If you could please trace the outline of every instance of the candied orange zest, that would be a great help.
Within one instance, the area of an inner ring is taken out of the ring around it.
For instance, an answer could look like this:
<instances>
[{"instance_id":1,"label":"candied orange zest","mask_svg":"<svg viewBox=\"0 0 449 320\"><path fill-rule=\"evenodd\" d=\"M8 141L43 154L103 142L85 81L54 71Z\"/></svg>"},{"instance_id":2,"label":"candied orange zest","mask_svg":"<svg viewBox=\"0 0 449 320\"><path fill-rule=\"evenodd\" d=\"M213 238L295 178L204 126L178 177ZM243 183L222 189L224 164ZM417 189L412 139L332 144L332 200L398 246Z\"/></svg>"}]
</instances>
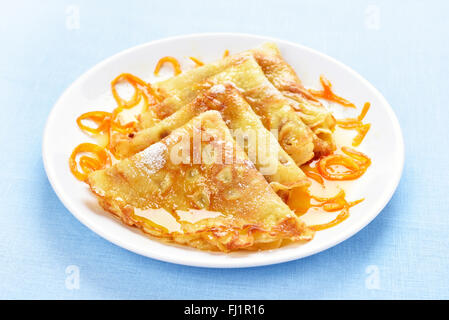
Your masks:
<instances>
[{"instance_id":1,"label":"candied orange zest","mask_svg":"<svg viewBox=\"0 0 449 320\"><path fill-rule=\"evenodd\" d=\"M366 102L363 107L361 113L355 118L350 118L338 119L336 123L342 127L354 128L353 127L361 124L370 108L370 103Z\"/></svg>"},{"instance_id":2,"label":"candied orange zest","mask_svg":"<svg viewBox=\"0 0 449 320\"><path fill-rule=\"evenodd\" d=\"M337 125L344 129L353 129L357 131L357 134L354 138L352 144L354 146L358 146L362 142L369 130L372 124L364 124L362 122L366 115L370 107L370 103L366 102L360 114L357 118L349 118L341 119L337 120Z\"/></svg>"},{"instance_id":3,"label":"candied orange zest","mask_svg":"<svg viewBox=\"0 0 449 320\"><path fill-rule=\"evenodd\" d=\"M196 65L197 67L202 66L205 64L200 60L194 57L189 57L189 59L193 61Z\"/></svg>"},{"instance_id":4,"label":"candied orange zest","mask_svg":"<svg viewBox=\"0 0 449 320\"><path fill-rule=\"evenodd\" d=\"M316 165L320 175L326 179L331 180L353 180L358 178L363 175L372 162L367 156L362 153L348 147L342 147L341 149L345 155L339 154L334 154L320 158ZM335 172L335 166L341 166L347 169L346 171L342 172Z\"/></svg>"},{"instance_id":5,"label":"candied orange zest","mask_svg":"<svg viewBox=\"0 0 449 320\"><path fill-rule=\"evenodd\" d=\"M76 119L76 121L80 129L86 132L93 134L100 134L107 131L109 128L110 123L111 113L102 111L91 111L93 112L88 112L81 115ZM94 121L98 125L95 129L82 123L86 120Z\"/></svg>"},{"instance_id":6,"label":"candied orange zest","mask_svg":"<svg viewBox=\"0 0 449 320\"><path fill-rule=\"evenodd\" d=\"M315 196L311 195L311 198L319 203L314 204L311 204L312 207L322 207L324 211L330 212L334 212L342 209L348 206L348 202L346 201L345 196L346 196L344 190L341 190L338 194L333 197L325 198Z\"/></svg>"},{"instance_id":7,"label":"candied orange zest","mask_svg":"<svg viewBox=\"0 0 449 320\"><path fill-rule=\"evenodd\" d=\"M365 117L367 113L368 112L370 107L370 103L368 102L367 101L364 105L360 114L357 118L358 121L362 121Z\"/></svg>"},{"instance_id":8,"label":"candied orange zest","mask_svg":"<svg viewBox=\"0 0 449 320\"><path fill-rule=\"evenodd\" d=\"M358 133L356 137L354 137L352 144L352 146L356 147L360 145L363 140L368 132L371 126L370 124L364 124L357 128Z\"/></svg>"},{"instance_id":9,"label":"candied orange zest","mask_svg":"<svg viewBox=\"0 0 449 320\"><path fill-rule=\"evenodd\" d=\"M327 198L320 198L313 196L310 197L319 203L311 205L317 207L322 207L325 211L329 212L333 212L344 209L345 208L349 208L363 201L364 199L357 200L352 202L347 202L345 193L342 189L336 196Z\"/></svg>"},{"instance_id":10,"label":"candied orange zest","mask_svg":"<svg viewBox=\"0 0 449 320\"><path fill-rule=\"evenodd\" d=\"M341 213L337 215L337 217L331 221L327 223L309 226L311 229L315 231L319 231L327 229L335 226L339 224L345 220L349 217L349 210L345 208L346 209L343 209Z\"/></svg>"},{"instance_id":11,"label":"candied orange zest","mask_svg":"<svg viewBox=\"0 0 449 320\"><path fill-rule=\"evenodd\" d=\"M95 158L93 158L86 156L81 156L79 159L79 164L83 171L87 171L85 170L91 171L95 171L97 167L98 168L101 167L101 164L99 160Z\"/></svg>"},{"instance_id":12,"label":"candied orange zest","mask_svg":"<svg viewBox=\"0 0 449 320\"><path fill-rule=\"evenodd\" d=\"M346 219L349 215L349 209L365 199L360 199L355 201L349 202L346 199L346 194L342 188L335 196L329 197L321 197L313 195L307 189L301 188L296 188L291 190L288 201L288 206L299 216L304 215L311 208L321 208L327 212L332 212L341 211L336 218L328 223L315 225L311 226L312 229L317 231L327 229L340 223Z\"/></svg>"},{"instance_id":13,"label":"candied orange zest","mask_svg":"<svg viewBox=\"0 0 449 320\"><path fill-rule=\"evenodd\" d=\"M158 75L160 70L165 63L170 63L173 67L175 76L181 73L182 72L181 67L177 59L173 57L169 56L165 56L159 60L156 66L154 71L154 75Z\"/></svg>"},{"instance_id":14,"label":"candied orange zest","mask_svg":"<svg viewBox=\"0 0 449 320\"><path fill-rule=\"evenodd\" d=\"M370 166L371 162L371 159L363 153L361 152L346 146L344 146L340 149L347 155L350 156L355 159L359 162L361 167L366 169Z\"/></svg>"},{"instance_id":15,"label":"candied orange zest","mask_svg":"<svg viewBox=\"0 0 449 320\"><path fill-rule=\"evenodd\" d=\"M117 119L117 118L119 114L123 109L122 109L118 107L112 112L110 129L110 136L114 130L115 131L123 134L127 134L131 133L135 131L136 123L137 125L136 121L132 121L125 124L121 124L120 120Z\"/></svg>"},{"instance_id":16,"label":"candied orange zest","mask_svg":"<svg viewBox=\"0 0 449 320\"><path fill-rule=\"evenodd\" d=\"M360 177L363 173L357 163L351 158L343 155L338 154L334 154L322 158L318 161L317 166L321 176L329 180L352 180ZM342 173L334 173L333 166L338 166L336 165L345 167L349 171Z\"/></svg>"},{"instance_id":17,"label":"candied orange zest","mask_svg":"<svg viewBox=\"0 0 449 320\"><path fill-rule=\"evenodd\" d=\"M113 96L116 101L119 108L121 108L128 109L133 107L139 102L140 98L140 91L134 86L132 82L127 80L131 79L129 74L122 74L118 76L111 82L111 87ZM126 100L120 97L120 96L117 91L116 86L120 81L127 81L135 88L134 92L130 100Z\"/></svg>"},{"instance_id":18,"label":"candied orange zest","mask_svg":"<svg viewBox=\"0 0 449 320\"><path fill-rule=\"evenodd\" d=\"M69 159L69 163L70 169L72 173L78 180L83 181L87 179L89 173L101 169L105 168L111 164L111 159L109 155L105 149L95 144L89 143L82 143L75 148L72 153ZM80 157L77 164L77 159L78 155ZM81 155L83 154L90 154L88 155Z\"/></svg>"},{"instance_id":19,"label":"candied orange zest","mask_svg":"<svg viewBox=\"0 0 449 320\"><path fill-rule=\"evenodd\" d=\"M301 168L305 175L310 178L322 185L324 184L324 180L323 179L319 173L317 168L315 167L311 167L309 162L308 164L302 165Z\"/></svg>"},{"instance_id":20,"label":"candied orange zest","mask_svg":"<svg viewBox=\"0 0 449 320\"><path fill-rule=\"evenodd\" d=\"M361 198L361 199L350 202L348 202L348 206L351 207L352 207L364 201L365 199L366 198Z\"/></svg>"},{"instance_id":21,"label":"candied orange zest","mask_svg":"<svg viewBox=\"0 0 449 320\"><path fill-rule=\"evenodd\" d=\"M311 198L316 201L319 202L325 202L336 199L343 198L345 197L345 193L344 190L340 190L335 196L331 197L321 197L313 195L311 195Z\"/></svg>"},{"instance_id":22,"label":"candied orange zest","mask_svg":"<svg viewBox=\"0 0 449 320\"><path fill-rule=\"evenodd\" d=\"M111 87L112 93L117 104L119 108L129 109L137 105L143 97L151 97L153 101L152 100L152 105L160 100L154 90L149 83L147 83L138 77L128 73L122 73L114 79L111 83ZM116 88L117 84L122 81L126 81L134 88L134 92L130 100L126 100L120 97L118 93Z\"/></svg>"},{"instance_id":23,"label":"candied orange zest","mask_svg":"<svg viewBox=\"0 0 449 320\"><path fill-rule=\"evenodd\" d=\"M335 94L332 90L332 85L330 81L323 76L325 75L321 75L320 78L320 82L323 88L323 90L316 90L310 89L308 90L311 94L317 98L321 98L327 100L335 102L346 107L355 108L357 107L354 104L347 100Z\"/></svg>"},{"instance_id":24,"label":"candied orange zest","mask_svg":"<svg viewBox=\"0 0 449 320\"><path fill-rule=\"evenodd\" d=\"M84 181L87 177L88 173L103 168L111 163L110 155L106 150L116 157L113 151L112 144L112 137L114 133L125 134L133 133L136 129L137 122L133 121L123 124L119 121L118 116L123 110L133 108L143 101L142 112L148 111L149 105L153 105L160 101L160 99L150 84L136 76L128 73L122 73L111 81L111 90L117 106L111 113L102 111L87 112L78 117L76 121L81 130L94 135L105 135L107 139L106 148L103 148L95 144L87 143L82 144L74 149L69 160L70 168L77 179ZM134 93L128 101L124 99L119 95L116 87L118 83L126 80L134 89ZM85 121L93 121L98 126L94 127L88 126ZM81 153L86 153L91 155L83 155L77 156Z\"/></svg>"},{"instance_id":25,"label":"candied orange zest","mask_svg":"<svg viewBox=\"0 0 449 320\"><path fill-rule=\"evenodd\" d=\"M310 226L310 228L316 231L327 229L336 225L347 219L349 216L349 208L350 208L363 201L365 199L360 199L352 202L348 202L345 197L346 196L344 190L340 190L338 194L332 197L326 198L314 196L312 194L311 198L320 203L311 205L317 207L322 207L324 211L331 212L335 212L341 210L337 217L328 223Z\"/></svg>"},{"instance_id":26,"label":"candied orange zest","mask_svg":"<svg viewBox=\"0 0 449 320\"><path fill-rule=\"evenodd\" d=\"M311 206L310 202L311 198L310 193L308 189L304 187L297 187L290 190L287 203L290 208L290 209L294 211L296 215L300 216L304 214L309 210Z\"/></svg>"},{"instance_id":27,"label":"candied orange zest","mask_svg":"<svg viewBox=\"0 0 449 320\"><path fill-rule=\"evenodd\" d=\"M138 77L128 73L122 73L111 82L111 86L112 92L117 104L117 108L112 111L110 123L109 141L111 141L110 137L112 132L115 131L124 134L128 134L135 131L136 121L133 121L123 125L117 118L120 112L125 109L129 109L134 107L143 101L142 112L148 111L149 106L155 104L161 100L149 83L147 83ZM127 81L134 89L133 95L129 100L125 100L119 96L115 85L122 81ZM152 101L148 101L150 97Z\"/></svg>"}]
</instances>

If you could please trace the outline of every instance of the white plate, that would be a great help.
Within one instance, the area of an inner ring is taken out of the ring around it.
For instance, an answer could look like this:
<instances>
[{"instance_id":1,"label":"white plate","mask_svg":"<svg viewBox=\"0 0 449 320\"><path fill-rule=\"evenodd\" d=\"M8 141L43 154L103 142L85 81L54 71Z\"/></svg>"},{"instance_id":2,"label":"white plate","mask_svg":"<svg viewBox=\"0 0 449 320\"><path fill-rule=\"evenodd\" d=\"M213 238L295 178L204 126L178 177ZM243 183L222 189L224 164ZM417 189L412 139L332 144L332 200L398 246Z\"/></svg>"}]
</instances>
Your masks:
<instances>
[{"instance_id":1,"label":"white plate","mask_svg":"<svg viewBox=\"0 0 449 320\"><path fill-rule=\"evenodd\" d=\"M290 42L244 34L196 34L155 41L126 50L98 64L75 81L62 95L49 115L43 138L43 160L49 180L56 193L69 211L86 226L104 238L124 248L145 256L174 263L206 267L242 267L266 265L288 261L308 256L332 247L353 235L375 218L389 201L397 186L402 172L404 157L404 149L401 131L397 118L386 100L373 86L350 68L335 60L314 50ZM303 245L293 245L270 251L226 254L205 252L185 247L167 244L148 238L139 231L123 225L101 209L86 186L75 179L69 170L68 159L76 144L90 140L77 127L75 120L81 113L94 110L111 110L115 104L110 94L110 81L121 72L130 72L146 80L154 81L152 74L156 63L162 56L171 55L180 59L184 69L194 66L187 57L194 56L206 62L213 61L222 56L225 49L235 53L257 46L265 41L273 41L278 44L284 57L294 68L306 86L319 87L319 75L324 74L333 82L335 91L362 107L364 101L370 101L372 106L366 118L373 125L359 149L371 157L372 165L363 177L351 183L348 199L367 198L364 202L352 208L350 217L338 226L318 233L312 241Z\"/></svg>"}]
</instances>

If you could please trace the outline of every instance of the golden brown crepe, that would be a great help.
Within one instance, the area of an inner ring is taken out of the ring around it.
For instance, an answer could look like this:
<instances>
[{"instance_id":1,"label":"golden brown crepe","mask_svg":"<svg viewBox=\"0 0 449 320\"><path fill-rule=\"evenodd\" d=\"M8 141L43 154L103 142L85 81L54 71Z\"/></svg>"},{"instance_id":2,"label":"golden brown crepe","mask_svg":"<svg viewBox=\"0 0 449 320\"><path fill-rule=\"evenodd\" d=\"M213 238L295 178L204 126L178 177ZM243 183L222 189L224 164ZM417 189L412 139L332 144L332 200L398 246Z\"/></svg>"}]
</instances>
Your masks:
<instances>
[{"instance_id":1,"label":"golden brown crepe","mask_svg":"<svg viewBox=\"0 0 449 320\"><path fill-rule=\"evenodd\" d=\"M132 138L128 137L118 142L115 146L115 153L124 158L141 151L169 134L174 130L183 125L196 116L208 110L215 110L219 111L229 129L233 130L233 137L244 150L259 171L264 175L275 191L290 189L295 187L307 185L308 181L304 174L291 158L279 145L275 136L264 127L261 121L241 95L230 83L213 86L209 89L201 93L190 103L152 127L137 132Z\"/></svg>"},{"instance_id":2,"label":"golden brown crepe","mask_svg":"<svg viewBox=\"0 0 449 320\"><path fill-rule=\"evenodd\" d=\"M312 129L315 134L313 138L315 156L325 155L330 153L335 149L335 145L332 134L336 123L332 113L308 92L303 86L300 80L293 69L283 58L280 51L275 43L265 43L261 46L243 53L237 54L208 65L204 68L197 69L188 76L188 80L192 83L204 80L209 75L224 72L230 67L241 62L242 57L246 54L252 54L262 69L267 78L289 101L292 106L298 113L304 123ZM151 118L149 113L146 117L146 126L150 126ZM173 80L177 86L185 85L184 81ZM164 110L165 116L172 113L174 110ZM174 100L180 100L175 97Z\"/></svg>"},{"instance_id":3,"label":"golden brown crepe","mask_svg":"<svg viewBox=\"0 0 449 320\"><path fill-rule=\"evenodd\" d=\"M254 111L260 118L266 129L277 131L279 144L299 166L313 158L314 140L319 140L310 128L303 123L300 117L291 106L289 102L267 79L251 53L244 53L226 58L214 63L199 67L167 80L153 84L163 101L157 106L156 111L160 118L164 118L172 114L191 101L210 84L216 84L231 83L238 88ZM141 116L141 126L146 127L145 115Z\"/></svg>"},{"instance_id":4,"label":"golden brown crepe","mask_svg":"<svg viewBox=\"0 0 449 320\"><path fill-rule=\"evenodd\" d=\"M214 250L229 251L243 249L275 248L287 242L313 239L313 233L288 207L276 194L263 177L249 160L244 152L234 141L218 111L207 111L196 117L185 125L175 130L165 138L131 157L123 160L109 168L91 173L87 181L103 208L121 218L124 223L137 227L147 233L204 250ZM154 222L152 218L160 215L161 211L171 213L172 221L171 230ZM193 217L200 215L200 210L210 213L207 218L197 221L184 219L187 212ZM186 148L186 140L191 148ZM178 218L174 221L173 216Z\"/></svg>"},{"instance_id":5,"label":"golden brown crepe","mask_svg":"<svg viewBox=\"0 0 449 320\"><path fill-rule=\"evenodd\" d=\"M335 149L335 145L332 134L335 127L336 121L331 112L325 107L306 90L292 67L284 60L276 43L265 43L260 47L250 50L258 63L261 67L265 75L272 84L285 96L289 98L294 109L298 111L304 123L310 127L318 137L323 140L320 153L327 154Z\"/></svg>"}]
</instances>

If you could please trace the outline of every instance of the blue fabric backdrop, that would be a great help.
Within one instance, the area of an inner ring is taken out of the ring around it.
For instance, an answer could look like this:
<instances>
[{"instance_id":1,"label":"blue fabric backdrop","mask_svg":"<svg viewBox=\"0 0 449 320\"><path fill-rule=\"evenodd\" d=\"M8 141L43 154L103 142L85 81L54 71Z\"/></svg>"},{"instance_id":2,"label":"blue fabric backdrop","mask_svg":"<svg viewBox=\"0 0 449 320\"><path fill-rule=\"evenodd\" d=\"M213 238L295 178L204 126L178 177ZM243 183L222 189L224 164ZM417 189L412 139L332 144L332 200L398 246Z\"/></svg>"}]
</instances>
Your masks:
<instances>
[{"instance_id":1,"label":"blue fabric backdrop","mask_svg":"<svg viewBox=\"0 0 449 320\"><path fill-rule=\"evenodd\" d=\"M448 184L449 142L447 124L449 118L448 103L449 1L287 1L283 0L171 1L66 1L10 1L3 4L0 14L0 118L0 298L200 298L273 298L300 299L319 298L449 298L449 228ZM325 252L300 260L273 266L235 270L205 269L172 265L136 255L107 242L79 223L63 206L51 188L45 174L41 158L41 139L46 118L54 103L66 87L85 71L104 58L135 45L173 35L214 31L255 33L298 42L334 57L355 69L378 88L392 105L402 126L406 147L406 159L403 177L397 191L386 208L370 225L349 240ZM79 271L80 282L72 281Z\"/></svg>"}]
</instances>

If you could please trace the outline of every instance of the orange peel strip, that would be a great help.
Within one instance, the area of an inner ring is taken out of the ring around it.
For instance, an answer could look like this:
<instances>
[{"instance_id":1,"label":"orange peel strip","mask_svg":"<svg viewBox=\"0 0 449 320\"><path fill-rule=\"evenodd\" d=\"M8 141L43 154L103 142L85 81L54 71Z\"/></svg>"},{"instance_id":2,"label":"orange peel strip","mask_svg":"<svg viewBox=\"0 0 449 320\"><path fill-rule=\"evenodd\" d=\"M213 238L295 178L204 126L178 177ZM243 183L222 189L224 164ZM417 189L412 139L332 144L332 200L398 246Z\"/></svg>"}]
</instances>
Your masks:
<instances>
[{"instance_id":1,"label":"orange peel strip","mask_svg":"<svg viewBox=\"0 0 449 320\"><path fill-rule=\"evenodd\" d=\"M102 111L91 111L93 112L88 112L81 115L76 119L76 121L80 129L86 132L93 134L99 134L108 130L109 128L111 113ZM85 120L89 120L94 122L98 125L95 129L82 123Z\"/></svg>"},{"instance_id":2,"label":"orange peel strip","mask_svg":"<svg viewBox=\"0 0 449 320\"><path fill-rule=\"evenodd\" d=\"M344 155L340 154L334 154L321 158L317 163L317 168L320 175L326 179L331 180L353 180L358 178L363 175L372 162L367 156L362 153L348 147L341 147ZM345 167L348 171L337 173L335 170L334 166L341 166Z\"/></svg>"},{"instance_id":3,"label":"orange peel strip","mask_svg":"<svg viewBox=\"0 0 449 320\"><path fill-rule=\"evenodd\" d=\"M158 75L160 70L165 63L170 63L173 67L175 76L181 73L181 67L177 59L173 57L169 56L165 56L159 60L156 66L154 71L154 75Z\"/></svg>"},{"instance_id":4,"label":"orange peel strip","mask_svg":"<svg viewBox=\"0 0 449 320\"><path fill-rule=\"evenodd\" d=\"M111 88L113 96L116 101L119 108L129 109L135 106L139 103L142 96L152 97L154 101L152 103L158 102L160 100L158 96L154 90L149 83L147 83L138 77L134 75L127 73L122 73L114 79L111 83ZM126 100L120 97L117 91L116 86L120 81L125 81L129 83L135 89L133 95L130 100Z\"/></svg>"},{"instance_id":5,"label":"orange peel strip","mask_svg":"<svg viewBox=\"0 0 449 320\"><path fill-rule=\"evenodd\" d=\"M345 193L342 189L336 196L328 198L319 197L311 196L314 200L322 202L322 203L312 206L318 207L322 207L325 211L330 212L334 212L340 210L342 211L336 216L338 217L327 223L310 226L313 230L318 231L327 229L333 227L347 219L349 216L349 208L350 208L365 200L361 199L355 201L349 202L345 199Z\"/></svg>"},{"instance_id":6,"label":"orange peel strip","mask_svg":"<svg viewBox=\"0 0 449 320\"><path fill-rule=\"evenodd\" d=\"M109 155L105 149L95 144L89 143L82 143L75 148L72 153L69 159L69 163L70 169L72 173L77 179L81 181L85 181L89 173L97 170L105 168L111 164L111 159ZM79 157L79 165L77 162L77 156L86 153L91 155L83 155ZM81 170L80 172L79 167Z\"/></svg>"},{"instance_id":7,"label":"orange peel strip","mask_svg":"<svg viewBox=\"0 0 449 320\"><path fill-rule=\"evenodd\" d=\"M337 125L344 129L353 129L358 131L357 135L353 138L352 146L356 146L360 145L363 140L368 132L372 124L363 124L362 121L365 117L370 107L370 103L366 101L361 112L357 118L349 118L341 119L337 120Z\"/></svg>"},{"instance_id":8,"label":"orange peel strip","mask_svg":"<svg viewBox=\"0 0 449 320\"><path fill-rule=\"evenodd\" d=\"M342 211L336 218L331 221L327 223L309 226L312 230L317 231L319 231L327 229L335 226L339 224L345 220L349 217L349 212L346 208L342 210Z\"/></svg>"},{"instance_id":9,"label":"orange peel strip","mask_svg":"<svg viewBox=\"0 0 449 320\"><path fill-rule=\"evenodd\" d=\"M310 164L304 164L306 165L302 165L301 168L305 175L310 178L314 180L319 183L319 184L324 185L324 181L320 174L319 173L316 167L311 167Z\"/></svg>"},{"instance_id":10,"label":"orange peel strip","mask_svg":"<svg viewBox=\"0 0 449 320\"><path fill-rule=\"evenodd\" d=\"M323 90L317 90L309 89L308 91L314 96L318 98L322 98L331 101L335 102L346 107L355 108L357 107L354 104L347 100L335 94L332 90L332 85L330 81L323 76L325 75L321 75L320 78L320 82L323 88Z\"/></svg>"},{"instance_id":11,"label":"orange peel strip","mask_svg":"<svg viewBox=\"0 0 449 320\"><path fill-rule=\"evenodd\" d=\"M197 67L202 66L205 64L200 60L194 57L189 57L189 59L193 61L196 65Z\"/></svg>"}]
</instances>

